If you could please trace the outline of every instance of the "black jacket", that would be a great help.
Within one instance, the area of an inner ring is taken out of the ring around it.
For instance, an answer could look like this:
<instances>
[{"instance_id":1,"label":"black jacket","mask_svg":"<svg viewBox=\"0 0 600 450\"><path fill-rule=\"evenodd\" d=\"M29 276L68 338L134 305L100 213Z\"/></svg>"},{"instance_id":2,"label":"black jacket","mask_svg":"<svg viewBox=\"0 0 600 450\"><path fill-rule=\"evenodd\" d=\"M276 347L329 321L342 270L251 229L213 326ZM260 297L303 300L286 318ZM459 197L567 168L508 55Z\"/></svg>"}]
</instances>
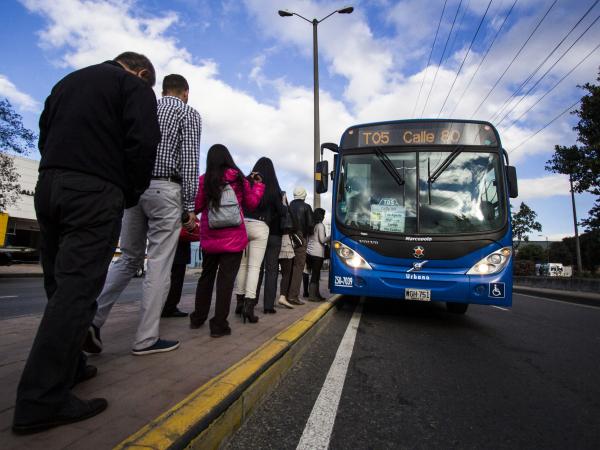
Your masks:
<instances>
[{"instance_id":1,"label":"black jacket","mask_svg":"<svg viewBox=\"0 0 600 450\"><path fill-rule=\"evenodd\" d=\"M289 206L291 213L295 219L295 224L297 228L296 232L297 231L301 233L303 237L307 237L310 235L310 231L314 225L313 214L312 208L304 200L296 199L291 202Z\"/></svg>"},{"instance_id":2,"label":"black jacket","mask_svg":"<svg viewBox=\"0 0 600 450\"><path fill-rule=\"evenodd\" d=\"M46 102L40 120L39 148L41 155L40 170L60 168L91 174L112 182L123 190L127 206L133 206L149 184L160 136L157 114L156 98L152 89L146 82L126 71L116 62L108 61L103 63L78 70L68 75L56 84Z\"/></svg>"},{"instance_id":3,"label":"black jacket","mask_svg":"<svg viewBox=\"0 0 600 450\"><path fill-rule=\"evenodd\" d=\"M282 235L280 224L281 220L281 217L285 215L287 211L287 207L283 204L281 194L279 197L268 199L263 196L263 198L257 208L252 211L244 210L244 215L245 217L263 221L269 226L269 234Z\"/></svg>"}]
</instances>

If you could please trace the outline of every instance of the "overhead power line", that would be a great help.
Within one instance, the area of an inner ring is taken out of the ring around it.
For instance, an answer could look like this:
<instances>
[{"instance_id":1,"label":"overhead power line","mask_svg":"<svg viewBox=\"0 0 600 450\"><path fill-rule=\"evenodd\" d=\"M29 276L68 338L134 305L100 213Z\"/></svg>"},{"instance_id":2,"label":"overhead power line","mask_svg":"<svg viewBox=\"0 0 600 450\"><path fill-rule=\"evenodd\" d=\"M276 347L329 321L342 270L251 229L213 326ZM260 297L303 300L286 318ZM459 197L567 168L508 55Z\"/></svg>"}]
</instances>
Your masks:
<instances>
[{"instance_id":1,"label":"overhead power line","mask_svg":"<svg viewBox=\"0 0 600 450\"><path fill-rule=\"evenodd\" d=\"M449 116L451 118L471 85L476 75L481 67L483 63L486 59L493 45L508 19L516 4L518 0L515 0L504 18L504 19L490 43L472 76L466 86Z\"/></svg>"},{"instance_id":2,"label":"overhead power line","mask_svg":"<svg viewBox=\"0 0 600 450\"><path fill-rule=\"evenodd\" d=\"M411 117L414 117L415 113L424 83L433 52L437 39L438 34L446 6L448 0L445 0L436 31L434 39L429 56L423 75L422 81L420 87L416 101L412 112Z\"/></svg>"},{"instance_id":3,"label":"overhead power line","mask_svg":"<svg viewBox=\"0 0 600 450\"><path fill-rule=\"evenodd\" d=\"M524 87L537 73L541 68L551 57L572 33L576 28L588 15L600 0L595 0L593 4L588 9L584 14L572 27L569 31L552 50L536 68L503 103L501 107L489 121L492 122L501 116L505 109Z\"/></svg>"},{"instance_id":4,"label":"overhead power line","mask_svg":"<svg viewBox=\"0 0 600 450\"><path fill-rule=\"evenodd\" d=\"M576 106L581 100L579 98L578 100L559 114L537 131L528 137L524 140L518 145L512 149L508 151L509 154L519 148L534 137L553 123L557 120Z\"/></svg>"},{"instance_id":5,"label":"overhead power line","mask_svg":"<svg viewBox=\"0 0 600 450\"><path fill-rule=\"evenodd\" d=\"M474 35L471 41L467 51L462 61L454 79L441 107L437 117L439 118L453 89L459 75L470 52L474 42L488 13L492 0L490 0L484 13L481 19Z\"/></svg>"},{"instance_id":6,"label":"overhead power line","mask_svg":"<svg viewBox=\"0 0 600 450\"><path fill-rule=\"evenodd\" d=\"M433 81L431 85L424 105L421 113L421 117L422 117L426 108L428 102L439 71L442 62L447 48L448 43L452 34L461 5L463 0L461 0L456 11L448 37L446 40L442 54L435 73Z\"/></svg>"},{"instance_id":7,"label":"overhead power line","mask_svg":"<svg viewBox=\"0 0 600 450\"><path fill-rule=\"evenodd\" d=\"M478 106L471 116L472 118L476 114L498 85L513 64L536 32L557 2L559 0L555 0L546 11L533 30L527 39L523 44L504 71L496 81L485 97Z\"/></svg>"},{"instance_id":8,"label":"overhead power line","mask_svg":"<svg viewBox=\"0 0 600 450\"><path fill-rule=\"evenodd\" d=\"M508 128L506 128L504 132L510 129L524 116L532 109L538 104L549 94L563 81L573 72L594 53L599 47L600 49L600 44L599 44L583 58L568 72L559 80L541 97L524 112L512 122Z\"/></svg>"},{"instance_id":9,"label":"overhead power line","mask_svg":"<svg viewBox=\"0 0 600 450\"><path fill-rule=\"evenodd\" d=\"M589 30L594 25L595 25L600 18L600 14L560 56L544 73L529 89L525 94L521 96L518 102L508 110L505 114L497 124L499 126L520 104L535 88L576 44ZM578 65L569 72L569 74L580 64L588 57L586 56ZM516 120L512 122L511 127L516 121ZM545 97L550 91L543 95ZM517 120L524 115L523 113Z\"/></svg>"}]
</instances>

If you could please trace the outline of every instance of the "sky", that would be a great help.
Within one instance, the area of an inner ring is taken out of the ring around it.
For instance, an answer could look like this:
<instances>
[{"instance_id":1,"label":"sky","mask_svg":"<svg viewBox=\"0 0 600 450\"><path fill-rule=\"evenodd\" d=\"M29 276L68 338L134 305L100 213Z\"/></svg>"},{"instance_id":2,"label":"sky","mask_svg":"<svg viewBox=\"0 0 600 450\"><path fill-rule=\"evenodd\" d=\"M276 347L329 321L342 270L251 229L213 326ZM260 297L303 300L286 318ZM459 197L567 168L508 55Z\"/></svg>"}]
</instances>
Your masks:
<instances>
[{"instance_id":1,"label":"sky","mask_svg":"<svg viewBox=\"0 0 600 450\"><path fill-rule=\"evenodd\" d=\"M231 151L238 165L248 173L259 156L269 156L274 162L282 188L290 193L297 184L312 192L313 104L312 25L298 17L280 17L276 11L285 8L312 21L348 5L355 7L353 14L334 14L318 25L321 142L338 142L343 131L353 124L400 119L434 117L489 120L498 128L503 145L518 170L520 197L512 200L514 208L524 201L537 213L544 230L533 240L556 240L574 234L568 179L543 169L556 144L574 145L577 137L573 129L578 117L564 112L584 94L577 85L597 80L600 57L600 3L596 0L401 0L347 0L347 4L334 1L294 0L2 0L0 8L0 97L8 98L29 128L35 131L43 103L54 84L71 71L110 59L124 51L137 51L150 57L157 71L156 93L159 97L162 77L173 72L184 75L190 84L190 104L202 114L201 169L209 146L223 142ZM589 194L575 196L579 218L585 218L595 199ZM325 193L321 203L330 205L331 197ZM37 152L28 156L39 159Z\"/></svg>"}]
</instances>

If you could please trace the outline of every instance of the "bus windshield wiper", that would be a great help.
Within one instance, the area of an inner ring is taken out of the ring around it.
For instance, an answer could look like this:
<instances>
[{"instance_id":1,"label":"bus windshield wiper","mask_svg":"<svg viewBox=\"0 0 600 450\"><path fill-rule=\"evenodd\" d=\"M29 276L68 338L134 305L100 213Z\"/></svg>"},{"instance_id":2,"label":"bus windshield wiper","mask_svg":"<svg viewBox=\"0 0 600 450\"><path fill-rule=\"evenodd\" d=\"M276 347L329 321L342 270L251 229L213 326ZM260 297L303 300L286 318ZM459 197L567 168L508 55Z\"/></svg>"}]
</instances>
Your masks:
<instances>
[{"instance_id":1,"label":"bus windshield wiper","mask_svg":"<svg viewBox=\"0 0 600 450\"><path fill-rule=\"evenodd\" d=\"M429 175L428 182L429 184L434 183L459 155L462 151L463 146L457 146L443 162L435 169L433 173Z\"/></svg>"},{"instance_id":2,"label":"bus windshield wiper","mask_svg":"<svg viewBox=\"0 0 600 450\"><path fill-rule=\"evenodd\" d=\"M386 169L399 186L404 186L405 182L404 180L392 162L387 155L382 151L380 147L375 147L374 150L379 159L382 164Z\"/></svg>"}]
</instances>

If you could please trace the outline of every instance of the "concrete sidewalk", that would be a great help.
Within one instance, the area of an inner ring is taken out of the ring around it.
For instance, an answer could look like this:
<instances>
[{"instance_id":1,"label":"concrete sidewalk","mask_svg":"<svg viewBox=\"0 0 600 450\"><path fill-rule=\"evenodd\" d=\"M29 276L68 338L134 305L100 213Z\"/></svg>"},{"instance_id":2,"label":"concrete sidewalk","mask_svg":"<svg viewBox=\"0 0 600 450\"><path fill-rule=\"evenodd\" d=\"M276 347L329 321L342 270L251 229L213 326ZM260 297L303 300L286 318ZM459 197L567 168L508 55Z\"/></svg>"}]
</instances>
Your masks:
<instances>
[{"instance_id":1,"label":"concrete sidewalk","mask_svg":"<svg viewBox=\"0 0 600 450\"><path fill-rule=\"evenodd\" d=\"M130 351L138 316L138 304L116 305L102 333L105 348L102 354L90 356L89 363L98 366L98 376L76 387L74 392L83 398L106 397L110 407L103 413L89 420L57 428L33 436L14 436L10 430L12 420L16 386L41 316L31 316L2 320L0 326L0 440L2 449L110 449L183 399L193 391L246 356L320 304L308 302L291 310L277 308L277 314L263 315L261 305L257 309L259 324L242 324L241 319L230 315L232 336L216 339L209 337L208 323L196 330L189 329L189 319L161 319L161 335L166 338L181 340L181 347L174 352L138 357L131 355ZM193 308L193 295L183 297L180 305L182 310L189 311ZM321 290L323 295L328 294L326 276L322 273Z\"/></svg>"},{"instance_id":2,"label":"concrete sidewalk","mask_svg":"<svg viewBox=\"0 0 600 450\"><path fill-rule=\"evenodd\" d=\"M560 300L568 302L580 303L593 306L600 306L600 293L586 292L580 291L540 288L528 286L514 285L513 288L513 292L528 295Z\"/></svg>"},{"instance_id":3,"label":"concrete sidewalk","mask_svg":"<svg viewBox=\"0 0 600 450\"><path fill-rule=\"evenodd\" d=\"M42 268L40 264L13 264L8 266L0 266L0 278L12 278L35 277L42 277L43 275Z\"/></svg>"}]
</instances>

